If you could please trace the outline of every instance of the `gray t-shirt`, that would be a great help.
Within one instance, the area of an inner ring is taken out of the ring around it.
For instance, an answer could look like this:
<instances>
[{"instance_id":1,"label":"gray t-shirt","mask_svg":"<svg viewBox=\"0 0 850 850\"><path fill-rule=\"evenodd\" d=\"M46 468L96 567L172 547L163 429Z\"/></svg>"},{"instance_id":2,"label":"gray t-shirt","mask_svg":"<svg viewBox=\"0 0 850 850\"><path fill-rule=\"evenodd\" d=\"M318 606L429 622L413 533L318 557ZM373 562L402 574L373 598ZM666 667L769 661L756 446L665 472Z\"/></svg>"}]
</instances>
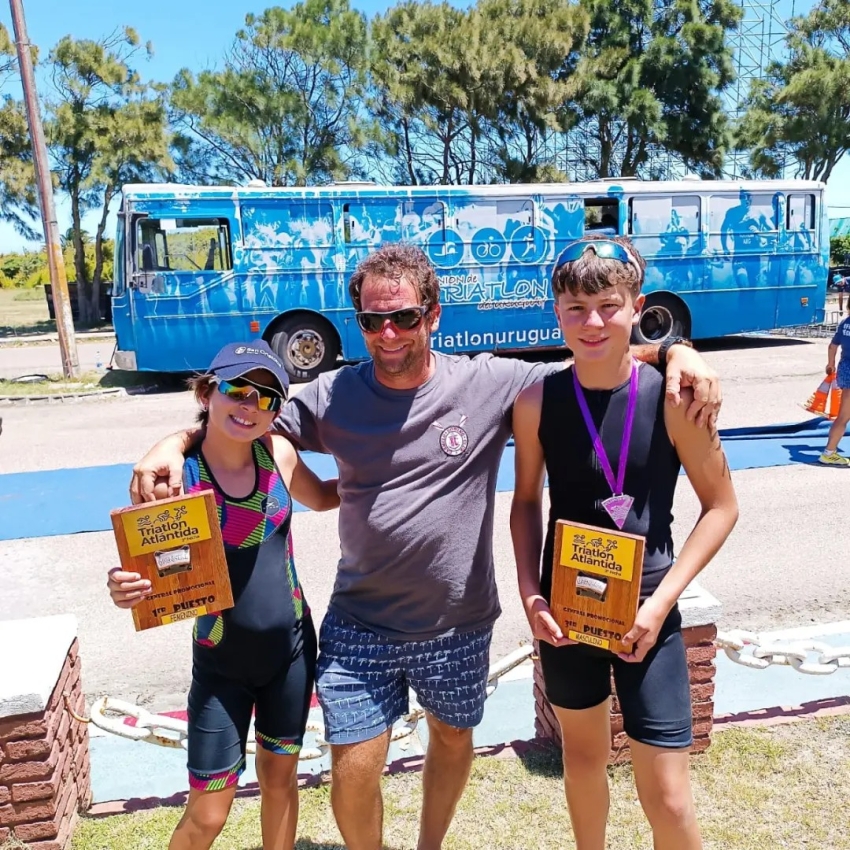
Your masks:
<instances>
[{"instance_id":1,"label":"gray t-shirt","mask_svg":"<svg viewBox=\"0 0 850 850\"><path fill-rule=\"evenodd\" d=\"M276 421L276 429L292 438L300 448L333 455L339 468L339 531L341 557L330 605L339 614L387 637L415 641L481 628L494 622L500 613L492 551L495 490L500 461L511 432L511 408L520 390L564 366L560 364L535 364L483 354L473 358L436 353L435 375L423 385L410 391L391 390L376 381L371 360L320 375L287 404Z\"/></svg>"}]
</instances>

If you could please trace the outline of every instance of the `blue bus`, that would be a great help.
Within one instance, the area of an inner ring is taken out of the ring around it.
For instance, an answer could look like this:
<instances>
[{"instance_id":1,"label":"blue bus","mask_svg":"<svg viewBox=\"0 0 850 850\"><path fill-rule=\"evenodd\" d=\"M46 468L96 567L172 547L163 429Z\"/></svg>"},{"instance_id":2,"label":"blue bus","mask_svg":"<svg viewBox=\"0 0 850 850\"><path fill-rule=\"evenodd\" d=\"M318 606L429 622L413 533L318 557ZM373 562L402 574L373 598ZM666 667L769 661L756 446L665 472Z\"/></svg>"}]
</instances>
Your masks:
<instances>
[{"instance_id":1,"label":"blue bus","mask_svg":"<svg viewBox=\"0 0 850 850\"><path fill-rule=\"evenodd\" d=\"M659 342L673 333L695 339L809 324L823 319L828 275L829 233L823 183L805 181L645 181L620 179L576 184L390 187L366 183L344 183L315 188L205 187L168 184L124 186L118 219L112 308L117 345L113 363L119 369L182 372L204 368L224 341L262 337L281 355L294 381L308 380L338 363L368 356L348 298L347 281L358 262L382 243L404 241L420 245L435 265L441 284L442 319L432 345L444 352L519 351L563 346L552 308L549 281L554 260L569 243L589 233L628 235L647 260L646 303L634 342Z\"/></svg>"}]
</instances>

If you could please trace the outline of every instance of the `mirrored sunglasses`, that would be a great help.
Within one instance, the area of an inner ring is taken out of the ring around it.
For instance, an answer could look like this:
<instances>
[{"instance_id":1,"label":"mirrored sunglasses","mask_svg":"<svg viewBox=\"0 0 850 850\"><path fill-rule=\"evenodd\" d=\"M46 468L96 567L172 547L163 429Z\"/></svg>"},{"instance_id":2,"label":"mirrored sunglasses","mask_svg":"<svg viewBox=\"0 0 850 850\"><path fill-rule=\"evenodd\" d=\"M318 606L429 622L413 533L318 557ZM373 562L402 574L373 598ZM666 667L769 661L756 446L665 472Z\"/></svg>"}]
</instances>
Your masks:
<instances>
[{"instance_id":1,"label":"mirrored sunglasses","mask_svg":"<svg viewBox=\"0 0 850 850\"><path fill-rule=\"evenodd\" d=\"M239 402L246 401L253 395L257 396L257 408L262 411L269 412L275 412L281 409L284 399L279 392L267 387L255 385L243 379L235 379L231 381L220 379L214 379L219 391L230 399Z\"/></svg>"},{"instance_id":2,"label":"mirrored sunglasses","mask_svg":"<svg viewBox=\"0 0 850 850\"><path fill-rule=\"evenodd\" d=\"M564 265L579 260L588 249L592 249L598 257L605 259L612 259L626 264L637 263L624 247L618 243L608 240L589 240L575 242L569 246L561 253L556 262L555 268L559 268Z\"/></svg>"}]
</instances>

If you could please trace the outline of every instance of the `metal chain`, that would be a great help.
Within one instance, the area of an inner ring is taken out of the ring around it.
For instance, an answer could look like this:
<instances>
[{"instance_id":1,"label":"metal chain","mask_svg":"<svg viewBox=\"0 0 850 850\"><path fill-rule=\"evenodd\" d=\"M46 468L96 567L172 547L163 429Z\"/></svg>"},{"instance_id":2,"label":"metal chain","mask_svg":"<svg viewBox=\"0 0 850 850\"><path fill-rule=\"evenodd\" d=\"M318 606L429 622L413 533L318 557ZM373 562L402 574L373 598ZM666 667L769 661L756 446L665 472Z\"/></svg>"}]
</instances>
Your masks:
<instances>
[{"instance_id":1,"label":"metal chain","mask_svg":"<svg viewBox=\"0 0 850 850\"><path fill-rule=\"evenodd\" d=\"M728 632L718 632L715 642L718 648L723 649L727 657L734 662L753 669L765 669L771 666L789 666L801 673L812 675L829 675L840 669L850 668L850 646L836 648L824 642L813 640L804 640L784 642L744 630L733 630ZM748 652L744 652L747 647L752 649Z\"/></svg>"},{"instance_id":2,"label":"metal chain","mask_svg":"<svg viewBox=\"0 0 850 850\"><path fill-rule=\"evenodd\" d=\"M82 717L71 708L69 695L65 693L65 705L70 715L79 722L92 724L102 730L121 737L169 748L186 748L188 737L187 723L182 719L151 713L139 706L107 696L99 698L92 706L89 718ZM532 645L523 645L490 667L487 682L487 697L491 696L498 686L500 678L532 656L534 651ZM425 714L424 710L410 693L410 712L394 724L390 741L401 742L403 747L416 730L419 722ZM320 720L307 722L307 731L314 733L315 741L313 746L302 748L299 758L304 761L321 758L328 754L330 747L324 736L324 725ZM247 752L253 755L256 751L256 743L250 739L247 744ZM135 722L128 724L129 718Z\"/></svg>"},{"instance_id":3,"label":"metal chain","mask_svg":"<svg viewBox=\"0 0 850 850\"><path fill-rule=\"evenodd\" d=\"M789 666L802 673L812 675L829 675L840 669L850 668L850 646L835 648L821 641L807 640L784 642L743 630L733 630L728 632L718 632L714 643L732 661L748 668L761 670L773 666ZM151 713L139 706L107 696L99 698L92 706L90 718L81 717L71 708L69 696L65 694L67 712L77 721L92 724L106 732L125 738L172 748L186 748L188 734L186 720ZM533 656L534 650L531 645L524 645L489 667L486 696L491 696L497 688L501 677ZM405 747L426 712L410 693L410 712L395 723L390 739ZM330 747L325 737L324 724L320 720L307 722L307 730L316 737L313 746L302 748L299 758L304 761L322 758L328 754ZM257 744L249 739L246 752L255 754Z\"/></svg>"}]
</instances>

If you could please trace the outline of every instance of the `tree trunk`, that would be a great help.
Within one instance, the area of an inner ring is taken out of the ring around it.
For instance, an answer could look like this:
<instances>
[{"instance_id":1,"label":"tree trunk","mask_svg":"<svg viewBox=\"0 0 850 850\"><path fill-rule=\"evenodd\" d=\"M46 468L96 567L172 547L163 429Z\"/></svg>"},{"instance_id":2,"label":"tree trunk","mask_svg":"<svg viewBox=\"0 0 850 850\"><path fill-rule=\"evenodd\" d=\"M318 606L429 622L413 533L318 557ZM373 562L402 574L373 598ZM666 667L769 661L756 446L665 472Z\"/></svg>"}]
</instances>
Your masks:
<instances>
[{"instance_id":1,"label":"tree trunk","mask_svg":"<svg viewBox=\"0 0 850 850\"><path fill-rule=\"evenodd\" d=\"M78 321L81 326L91 325L93 313L91 309L90 292L86 275L85 262L85 248L82 238L80 201L78 193L74 192L71 197L72 220L74 252L74 264L77 288L78 310Z\"/></svg>"},{"instance_id":2,"label":"tree trunk","mask_svg":"<svg viewBox=\"0 0 850 850\"><path fill-rule=\"evenodd\" d=\"M91 289L92 289L91 300L95 316L99 322L103 317L100 312L100 294L103 263L103 239L110 205L115 193L115 188L109 184L105 189L104 194L102 214L97 226L95 240L95 264Z\"/></svg>"},{"instance_id":3,"label":"tree trunk","mask_svg":"<svg viewBox=\"0 0 850 850\"><path fill-rule=\"evenodd\" d=\"M413 160L413 154L410 133L410 120L405 116L402 120L404 142L404 151L405 161L410 181L410 185L417 185L418 181L416 175Z\"/></svg>"}]
</instances>

